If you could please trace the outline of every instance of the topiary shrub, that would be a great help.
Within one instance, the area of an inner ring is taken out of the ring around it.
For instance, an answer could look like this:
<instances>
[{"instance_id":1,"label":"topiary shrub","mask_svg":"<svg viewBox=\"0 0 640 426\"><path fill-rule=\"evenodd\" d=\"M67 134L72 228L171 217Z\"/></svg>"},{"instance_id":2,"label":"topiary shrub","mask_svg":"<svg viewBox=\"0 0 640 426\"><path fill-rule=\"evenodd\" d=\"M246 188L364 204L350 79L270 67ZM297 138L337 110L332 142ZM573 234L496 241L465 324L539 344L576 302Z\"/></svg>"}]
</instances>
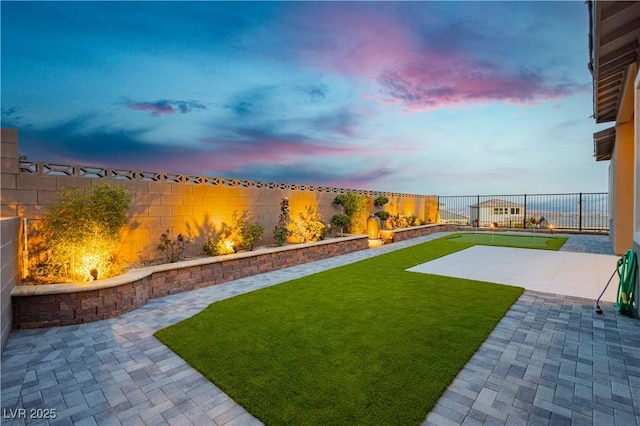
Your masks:
<instances>
[{"instance_id":1,"label":"topiary shrub","mask_svg":"<svg viewBox=\"0 0 640 426\"><path fill-rule=\"evenodd\" d=\"M44 214L43 232L47 251L45 263L47 267L39 269L55 276L43 277L33 276L34 279L84 281L117 275L125 269L116 258L115 251L120 240L121 230L127 223L127 215L131 199L127 191L118 186L107 184L96 184L90 190L72 187L61 190L56 201L47 207Z\"/></svg>"},{"instance_id":2,"label":"topiary shrub","mask_svg":"<svg viewBox=\"0 0 640 426\"><path fill-rule=\"evenodd\" d=\"M381 195L382 196L378 196L374 201L374 206L379 207L381 207L387 204L389 201L388 197Z\"/></svg>"},{"instance_id":3,"label":"topiary shrub","mask_svg":"<svg viewBox=\"0 0 640 426\"><path fill-rule=\"evenodd\" d=\"M390 218L390 213L386 211L378 211L380 212L376 212L375 215L380 218L381 221L385 221Z\"/></svg>"},{"instance_id":4,"label":"topiary shrub","mask_svg":"<svg viewBox=\"0 0 640 426\"><path fill-rule=\"evenodd\" d=\"M349 226L350 224L350 218L346 214L342 213L334 215L331 219L331 223L332 225L340 228L340 235L344 234L342 233L344 228Z\"/></svg>"},{"instance_id":5,"label":"topiary shrub","mask_svg":"<svg viewBox=\"0 0 640 426\"><path fill-rule=\"evenodd\" d=\"M366 227L366 222L369 216L373 206L373 201L371 197L353 192L348 192L345 194L340 194L334 198L333 203L335 205L341 206L344 214L346 214L350 219L350 223L347 227L347 232L357 234L365 233Z\"/></svg>"}]
</instances>

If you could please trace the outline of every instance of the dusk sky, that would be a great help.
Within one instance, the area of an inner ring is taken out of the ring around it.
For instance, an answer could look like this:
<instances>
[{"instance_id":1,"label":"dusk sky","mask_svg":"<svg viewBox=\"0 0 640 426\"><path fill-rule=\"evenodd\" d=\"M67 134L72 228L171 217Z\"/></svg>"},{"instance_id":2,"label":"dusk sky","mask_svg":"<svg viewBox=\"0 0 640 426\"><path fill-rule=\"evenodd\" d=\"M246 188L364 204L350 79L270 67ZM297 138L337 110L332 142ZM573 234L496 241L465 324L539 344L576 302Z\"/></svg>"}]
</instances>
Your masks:
<instances>
[{"instance_id":1,"label":"dusk sky","mask_svg":"<svg viewBox=\"0 0 640 426\"><path fill-rule=\"evenodd\" d=\"M453 195L607 191L607 162L594 162L592 133L603 128L593 121L591 76L588 71L588 10L583 1L553 2L14 2L1 1L1 73L2 126L19 129L20 152L35 161L115 167L125 169L424 194Z\"/></svg>"}]
</instances>

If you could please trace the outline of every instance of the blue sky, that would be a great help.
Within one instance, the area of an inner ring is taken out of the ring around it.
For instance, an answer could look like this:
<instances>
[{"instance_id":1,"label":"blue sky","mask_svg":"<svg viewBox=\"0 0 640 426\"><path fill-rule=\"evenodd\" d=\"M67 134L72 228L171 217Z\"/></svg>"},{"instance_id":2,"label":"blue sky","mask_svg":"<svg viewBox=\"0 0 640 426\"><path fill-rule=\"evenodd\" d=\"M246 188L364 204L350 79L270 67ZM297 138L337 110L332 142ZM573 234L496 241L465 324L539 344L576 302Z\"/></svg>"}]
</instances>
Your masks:
<instances>
[{"instance_id":1,"label":"blue sky","mask_svg":"<svg viewBox=\"0 0 640 426\"><path fill-rule=\"evenodd\" d=\"M607 163L593 160L592 135L598 128L592 118L592 84L588 69L588 13L582 2L5 2L1 3L2 35L2 126L19 129L20 151L32 160L280 182L441 195L607 191Z\"/></svg>"}]
</instances>

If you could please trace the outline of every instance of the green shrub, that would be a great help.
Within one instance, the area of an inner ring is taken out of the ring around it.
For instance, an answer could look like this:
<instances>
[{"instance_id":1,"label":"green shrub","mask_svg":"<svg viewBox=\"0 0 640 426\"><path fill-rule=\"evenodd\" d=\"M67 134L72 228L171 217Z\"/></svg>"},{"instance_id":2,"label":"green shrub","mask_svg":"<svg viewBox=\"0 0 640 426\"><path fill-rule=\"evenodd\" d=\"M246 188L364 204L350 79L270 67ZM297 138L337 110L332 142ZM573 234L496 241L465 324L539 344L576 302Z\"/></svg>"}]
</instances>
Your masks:
<instances>
[{"instance_id":1,"label":"green shrub","mask_svg":"<svg viewBox=\"0 0 640 426\"><path fill-rule=\"evenodd\" d=\"M381 221L385 221L390 218L390 213L386 211L380 211L375 213L375 215L379 217Z\"/></svg>"},{"instance_id":2,"label":"green shrub","mask_svg":"<svg viewBox=\"0 0 640 426\"><path fill-rule=\"evenodd\" d=\"M232 241L232 240L224 238L215 238L209 235L203 246L203 251L205 255L211 256L215 256L231 254L238 252Z\"/></svg>"},{"instance_id":3,"label":"green shrub","mask_svg":"<svg viewBox=\"0 0 640 426\"><path fill-rule=\"evenodd\" d=\"M392 215L389 217L389 221L391 228L396 229L406 228L406 227L410 226L406 217L402 215Z\"/></svg>"},{"instance_id":4,"label":"green shrub","mask_svg":"<svg viewBox=\"0 0 640 426\"><path fill-rule=\"evenodd\" d=\"M290 234L296 241L300 243L317 241L323 238L325 234L326 226L320 219L317 214L308 209L307 214L300 213L299 218L292 223L289 224L288 230Z\"/></svg>"},{"instance_id":5,"label":"green shrub","mask_svg":"<svg viewBox=\"0 0 640 426\"><path fill-rule=\"evenodd\" d=\"M289 203L288 198L284 197L281 201L280 206L280 213L277 224L274 229L274 238L278 246L281 246L285 244L287 239L290 235L290 232L288 228L290 222L290 218Z\"/></svg>"},{"instance_id":6,"label":"green shrub","mask_svg":"<svg viewBox=\"0 0 640 426\"><path fill-rule=\"evenodd\" d=\"M181 233L177 235L176 240L171 240L169 236L171 231L167 230L160 236L160 242L157 247L157 250L162 251L166 256L168 261L172 263L176 262L183 259L183 253L188 243L188 241Z\"/></svg>"},{"instance_id":7,"label":"green shrub","mask_svg":"<svg viewBox=\"0 0 640 426\"><path fill-rule=\"evenodd\" d=\"M262 239L264 234L264 229L260 224L247 222L245 218L245 212L242 216L238 217L235 211L233 215L234 219L234 229L239 241L240 246L250 251L254 249L258 241Z\"/></svg>"},{"instance_id":8,"label":"green shrub","mask_svg":"<svg viewBox=\"0 0 640 426\"><path fill-rule=\"evenodd\" d=\"M350 219L350 223L347 227L347 232L357 234L365 233L366 227L366 222L369 216L373 206L373 201L370 197L353 192L348 192L345 194L340 194L334 198L333 203L335 205L341 206L343 209L343 213L347 215Z\"/></svg>"},{"instance_id":9,"label":"green shrub","mask_svg":"<svg viewBox=\"0 0 640 426\"><path fill-rule=\"evenodd\" d=\"M388 197L381 195L382 196L378 196L374 201L374 206L379 207L381 207L388 203L389 201Z\"/></svg>"},{"instance_id":10,"label":"green shrub","mask_svg":"<svg viewBox=\"0 0 640 426\"><path fill-rule=\"evenodd\" d=\"M107 184L96 184L90 190L72 187L61 190L55 202L47 207L44 214L43 232L47 251L46 260L32 272L33 279L58 280L88 280L107 277L119 274L125 269L116 258L114 253L119 243L122 228L127 224L127 214L131 198L127 191L118 186ZM53 275L43 278L42 273Z\"/></svg>"},{"instance_id":11,"label":"green shrub","mask_svg":"<svg viewBox=\"0 0 640 426\"><path fill-rule=\"evenodd\" d=\"M331 223L332 225L340 228L340 234L342 234L344 228L349 226L350 224L350 218L346 214L342 213L334 215L331 219Z\"/></svg>"}]
</instances>

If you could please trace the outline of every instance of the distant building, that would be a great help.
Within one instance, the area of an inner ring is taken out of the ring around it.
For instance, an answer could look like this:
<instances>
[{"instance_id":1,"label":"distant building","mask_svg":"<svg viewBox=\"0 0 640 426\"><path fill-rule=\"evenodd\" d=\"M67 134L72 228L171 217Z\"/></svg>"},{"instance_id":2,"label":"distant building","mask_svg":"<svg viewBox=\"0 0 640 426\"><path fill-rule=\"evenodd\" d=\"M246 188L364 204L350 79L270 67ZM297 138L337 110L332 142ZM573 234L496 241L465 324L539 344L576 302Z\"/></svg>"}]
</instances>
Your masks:
<instances>
[{"instance_id":1,"label":"distant building","mask_svg":"<svg viewBox=\"0 0 640 426\"><path fill-rule=\"evenodd\" d=\"M499 199L492 199L470 206L471 225L476 227L491 226L494 222L503 227L522 227L525 212L523 204L515 203L510 201Z\"/></svg>"},{"instance_id":2,"label":"distant building","mask_svg":"<svg viewBox=\"0 0 640 426\"><path fill-rule=\"evenodd\" d=\"M455 224L463 226L469 226L469 217L456 213L444 210L439 210L440 218L440 223L448 223Z\"/></svg>"}]
</instances>

